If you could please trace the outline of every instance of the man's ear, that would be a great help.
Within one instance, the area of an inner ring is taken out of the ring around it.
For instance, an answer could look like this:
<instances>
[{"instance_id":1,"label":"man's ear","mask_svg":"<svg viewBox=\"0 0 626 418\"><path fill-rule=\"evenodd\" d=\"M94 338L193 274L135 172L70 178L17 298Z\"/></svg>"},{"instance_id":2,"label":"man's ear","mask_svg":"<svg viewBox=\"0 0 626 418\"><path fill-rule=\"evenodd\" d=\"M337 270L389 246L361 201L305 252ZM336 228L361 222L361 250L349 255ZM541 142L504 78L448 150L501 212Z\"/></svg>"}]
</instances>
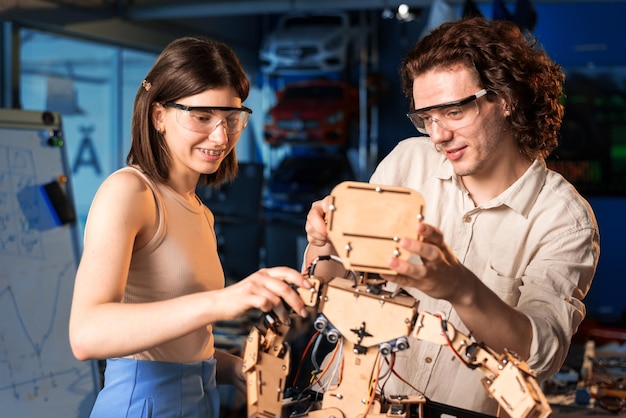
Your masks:
<instances>
[{"instance_id":1,"label":"man's ear","mask_svg":"<svg viewBox=\"0 0 626 418\"><path fill-rule=\"evenodd\" d=\"M506 117L510 116L512 112L512 108L510 104L503 98L501 100L501 104L503 111L503 115Z\"/></svg>"}]
</instances>

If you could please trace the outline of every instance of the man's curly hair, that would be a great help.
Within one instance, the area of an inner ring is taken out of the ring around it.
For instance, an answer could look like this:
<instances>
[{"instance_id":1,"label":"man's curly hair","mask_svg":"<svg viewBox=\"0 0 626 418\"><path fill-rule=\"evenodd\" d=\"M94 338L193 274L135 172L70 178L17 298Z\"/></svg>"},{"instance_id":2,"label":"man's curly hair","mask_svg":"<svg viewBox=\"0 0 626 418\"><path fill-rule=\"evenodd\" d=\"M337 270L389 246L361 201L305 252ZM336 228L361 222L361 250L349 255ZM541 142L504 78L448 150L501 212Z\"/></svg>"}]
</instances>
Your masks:
<instances>
[{"instance_id":1,"label":"man's curly hair","mask_svg":"<svg viewBox=\"0 0 626 418\"><path fill-rule=\"evenodd\" d=\"M537 40L528 34L523 34L515 24L507 21L488 21L480 16L442 24L431 32L413 47L403 59L400 69L403 92L410 100L413 108L413 79L429 71L461 64L475 73L478 83L490 93L486 97L491 101L497 95L505 99L511 108L510 127L515 133L521 151L531 158L546 157L557 147L559 131L564 113L562 98L565 76L560 66L551 60L546 52L536 47Z\"/></svg>"}]
</instances>

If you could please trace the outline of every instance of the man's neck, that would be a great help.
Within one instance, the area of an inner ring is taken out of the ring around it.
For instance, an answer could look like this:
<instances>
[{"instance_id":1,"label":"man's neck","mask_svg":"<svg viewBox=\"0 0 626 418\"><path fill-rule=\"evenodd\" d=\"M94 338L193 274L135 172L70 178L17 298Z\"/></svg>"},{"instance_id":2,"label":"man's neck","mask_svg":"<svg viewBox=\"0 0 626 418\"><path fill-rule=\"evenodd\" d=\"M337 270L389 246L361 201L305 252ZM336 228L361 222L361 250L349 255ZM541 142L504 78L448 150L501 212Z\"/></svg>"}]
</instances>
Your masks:
<instances>
[{"instance_id":1,"label":"man's neck","mask_svg":"<svg viewBox=\"0 0 626 418\"><path fill-rule=\"evenodd\" d=\"M496 197L507 189L525 173L532 163L532 161L522 157L496 167L487 174L480 174L460 177L472 200L477 207L482 205Z\"/></svg>"}]
</instances>

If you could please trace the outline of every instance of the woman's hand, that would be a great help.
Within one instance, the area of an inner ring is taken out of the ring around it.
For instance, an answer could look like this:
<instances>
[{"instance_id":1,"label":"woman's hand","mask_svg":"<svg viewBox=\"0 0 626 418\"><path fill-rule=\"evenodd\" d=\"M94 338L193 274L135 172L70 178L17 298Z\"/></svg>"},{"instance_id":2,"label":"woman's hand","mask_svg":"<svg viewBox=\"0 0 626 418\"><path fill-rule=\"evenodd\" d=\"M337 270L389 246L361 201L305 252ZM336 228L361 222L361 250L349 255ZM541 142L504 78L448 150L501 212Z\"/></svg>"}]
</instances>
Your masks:
<instances>
[{"instance_id":1,"label":"woman's hand","mask_svg":"<svg viewBox=\"0 0 626 418\"><path fill-rule=\"evenodd\" d=\"M264 312L274 311L280 320L284 323L289 323L289 314L283 303L287 304L295 312L304 318L308 315L301 297L292 286L308 289L312 287L309 281L305 279L303 275L294 269L286 267L273 267L261 269L242 280L218 292L222 293L216 300L226 319L236 318L250 309L259 309Z\"/></svg>"}]
</instances>

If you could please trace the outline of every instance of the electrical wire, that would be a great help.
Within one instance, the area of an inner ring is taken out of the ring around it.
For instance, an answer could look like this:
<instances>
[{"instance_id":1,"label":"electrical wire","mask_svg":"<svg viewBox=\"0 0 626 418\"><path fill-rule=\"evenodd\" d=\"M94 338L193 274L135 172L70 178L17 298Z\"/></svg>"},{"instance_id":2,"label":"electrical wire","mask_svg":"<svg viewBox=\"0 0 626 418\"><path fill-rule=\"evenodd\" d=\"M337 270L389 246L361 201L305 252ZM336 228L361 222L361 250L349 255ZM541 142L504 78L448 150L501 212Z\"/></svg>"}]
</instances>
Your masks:
<instances>
[{"instance_id":1,"label":"electrical wire","mask_svg":"<svg viewBox=\"0 0 626 418\"><path fill-rule=\"evenodd\" d=\"M309 351L313 342L320 333L320 331L316 331L311 337L308 342L304 350L303 351L299 364L298 368L295 375L292 383L292 387L296 387L300 374L302 370L302 366L304 362L306 355Z\"/></svg>"},{"instance_id":2,"label":"electrical wire","mask_svg":"<svg viewBox=\"0 0 626 418\"><path fill-rule=\"evenodd\" d=\"M378 384L380 375L381 365L381 355L378 351L375 365L374 372L370 381L368 398L363 415L365 418L367 415L375 399L376 391Z\"/></svg>"},{"instance_id":3,"label":"electrical wire","mask_svg":"<svg viewBox=\"0 0 626 418\"><path fill-rule=\"evenodd\" d=\"M381 377L385 380L384 381L380 387L381 396L385 397L384 396L384 388L393 374L393 369L395 362L396 357L396 353L392 353L390 356L391 360L391 363L387 357L384 357L386 363L388 368L385 374L385 376Z\"/></svg>"},{"instance_id":4,"label":"electrical wire","mask_svg":"<svg viewBox=\"0 0 626 418\"><path fill-rule=\"evenodd\" d=\"M452 344L447 332L447 321L443 317L443 316L439 314L434 315L439 318L441 322L442 334L446 341L447 346L462 363L467 367L472 367L465 359L463 359L461 355L455 348Z\"/></svg>"},{"instance_id":5,"label":"electrical wire","mask_svg":"<svg viewBox=\"0 0 626 418\"><path fill-rule=\"evenodd\" d=\"M319 256L312 260L304 270L303 273L309 276L309 277L313 277L315 268L318 262L323 261L333 261L339 263L343 267L344 265L342 260L340 257L330 254L332 255L323 255ZM347 279L350 275L351 276L356 285L358 281L358 276L356 272L352 270L346 270L346 271L343 277Z\"/></svg>"},{"instance_id":6,"label":"electrical wire","mask_svg":"<svg viewBox=\"0 0 626 418\"><path fill-rule=\"evenodd\" d=\"M393 358L394 360L390 365L390 370L393 375L415 392L420 395L425 396L424 392L423 392L415 387L403 377L395 370L395 354ZM385 360L388 362L387 358Z\"/></svg>"},{"instance_id":7,"label":"electrical wire","mask_svg":"<svg viewBox=\"0 0 626 418\"><path fill-rule=\"evenodd\" d=\"M337 344L332 352L332 356L324 369L318 374L313 370L312 375L310 382L310 388L316 383L320 384L320 388L324 389L324 385L322 385L321 379L325 374L328 370L331 365L332 365L337 353L339 350L340 346L343 346L343 344Z\"/></svg>"},{"instance_id":8,"label":"electrical wire","mask_svg":"<svg viewBox=\"0 0 626 418\"><path fill-rule=\"evenodd\" d=\"M315 372L319 372L321 370L321 366L317 363L318 352L320 345L323 340L324 336L321 332L319 332L315 341L315 343L312 350L311 357L311 361L313 365Z\"/></svg>"},{"instance_id":9,"label":"electrical wire","mask_svg":"<svg viewBox=\"0 0 626 418\"><path fill-rule=\"evenodd\" d=\"M328 390L339 373L338 381L338 385L341 383L343 374L342 375L344 362L343 361L343 355L340 361L336 362L332 372L330 376L327 381L326 388L325 386L324 391ZM338 344L338 352L343 352L343 346L344 342L342 338ZM333 363L332 358L329 365Z\"/></svg>"}]
</instances>

